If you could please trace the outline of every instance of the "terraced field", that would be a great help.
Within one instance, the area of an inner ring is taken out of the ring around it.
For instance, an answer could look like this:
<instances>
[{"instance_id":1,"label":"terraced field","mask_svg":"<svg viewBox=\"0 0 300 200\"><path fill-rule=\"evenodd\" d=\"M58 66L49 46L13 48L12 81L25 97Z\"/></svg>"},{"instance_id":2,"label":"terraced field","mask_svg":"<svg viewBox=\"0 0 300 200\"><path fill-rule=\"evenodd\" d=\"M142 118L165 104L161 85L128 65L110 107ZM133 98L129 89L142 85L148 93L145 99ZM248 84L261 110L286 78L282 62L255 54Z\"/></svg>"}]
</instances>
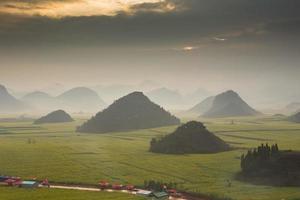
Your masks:
<instances>
[{"instance_id":1,"label":"terraced field","mask_svg":"<svg viewBox=\"0 0 300 200\"><path fill-rule=\"evenodd\" d=\"M230 124L232 119L219 119L203 120L208 128L233 146L235 150L216 154L178 155L169 155L155 154L148 152L150 138L172 132L177 127L166 127L154 129L119 133L97 134L75 133L75 129L83 120L70 123L51 125L32 125L32 122L6 122L0 123L0 174L15 175L25 177L36 177L40 179L47 178L51 181L70 183L95 184L102 179L106 179L112 182L130 183L138 185L142 185L144 181L150 179L177 182L180 189L191 192L209 194L241 200L293 200L300 199L300 187L275 187L254 185L237 181L233 178L239 170L240 155L249 148L253 148L264 142L273 143L278 143L281 149L289 149L300 150L300 125L269 117L261 118L240 118L234 119L234 125ZM0 189L0 195L5 195L9 189ZM232 183L229 188L227 180ZM43 191L44 195L48 195L47 191Z\"/></svg>"}]
</instances>

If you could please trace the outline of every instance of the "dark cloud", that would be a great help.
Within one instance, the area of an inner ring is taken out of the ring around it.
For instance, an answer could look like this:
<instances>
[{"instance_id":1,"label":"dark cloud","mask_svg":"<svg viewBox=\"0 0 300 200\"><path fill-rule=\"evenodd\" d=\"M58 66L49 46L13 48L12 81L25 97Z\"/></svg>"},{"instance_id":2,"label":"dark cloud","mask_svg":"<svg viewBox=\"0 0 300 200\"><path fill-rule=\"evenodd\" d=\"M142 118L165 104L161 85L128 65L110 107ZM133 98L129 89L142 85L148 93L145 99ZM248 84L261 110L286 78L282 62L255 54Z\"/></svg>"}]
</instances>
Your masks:
<instances>
[{"instance_id":1,"label":"dark cloud","mask_svg":"<svg viewBox=\"0 0 300 200\"><path fill-rule=\"evenodd\" d=\"M267 41L278 37L286 41L299 33L299 24L300 16L298 9L300 6L300 1L293 0L192 0L171 0L161 3L146 3L133 6L137 12L133 15L129 15L122 13L112 17L102 16L80 17L68 17L59 19L37 16L28 17L8 15L2 14L0 21L2 22L0 28L0 44L13 46L26 45L34 46L35 45L70 45L87 46L91 45L116 46L154 46L173 46L201 42L217 42L207 38L222 37L229 38L228 42L236 41L234 42L260 41L262 38ZM145 12L147 11L164 9L169 6L171 11L173 5L177 8L171 12ZM26 2L36 3L37 2L48 2L54 0L27 0ZM5 0L7 3L12 1Z\"/></svg>"}]
</instances>

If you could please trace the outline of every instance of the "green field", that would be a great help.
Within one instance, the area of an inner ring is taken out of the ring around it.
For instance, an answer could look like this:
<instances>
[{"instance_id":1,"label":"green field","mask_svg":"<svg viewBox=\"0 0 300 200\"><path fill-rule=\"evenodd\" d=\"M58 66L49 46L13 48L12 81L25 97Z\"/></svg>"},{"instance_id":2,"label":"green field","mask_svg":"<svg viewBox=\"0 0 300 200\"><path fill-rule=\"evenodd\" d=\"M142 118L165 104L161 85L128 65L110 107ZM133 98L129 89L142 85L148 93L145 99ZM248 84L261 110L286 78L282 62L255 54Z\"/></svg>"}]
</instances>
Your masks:
<instances>
[{"instance_id":1,"label":"green field","mask_svg":"<svg viewBox=\"0 0 300 200\"><path fill-rule=\"evenodd\" d=\"M40 179L47 178L51 181L73 183L96 184L99 180L104 179L114 182L128 183L142 185L144 181L150 179L177 182L179 188L186 191L230 197L239 200L293 200L300 199L300 187L276 187L252 185L234 180L235 174L239 171L240 155L248 148L255 147L264 142L271 144L277 142L280 149L287 149L300 150L300 124L291 123L268 117L261 118L238 118L234 120L234 126L230 123L232 119L204 120L207 128L238 149L232 151L215 154L179 155L167 155L148 153L149 142L152 137L162 135L172 131L177 127L169 127L120 133L100 134L87 134L74 132L77 125L81 124L82 120L70 123L51 125L34 125L30 122L10 123L0 123L0 174L14 175L24 177L36 177ZM0 200L2 195L8 195L9 189L0 189ZM40 193L31 192L35 195L48 195L48 190ZM72 192L56 191L53 195L63 192L71 196ZM228 187L226 180L231 180L232 186ZM92 194L89 199L93 199Z\"/></svg>"},{"instance_id":2,"label":"green field","mask_svg":"<svg viewBox=\"0 0 300 200\"><path fill-rule=\"evenodd\" d=\"M53 190L43 189L32 190L30 189L8 188L0 187L0 199L7 200L15 200L19 199L24 200L62 200L60 199L67 200L97 200L101 199L110 200L141 200L143 199L135 196L122 193L95 192L80 191L66 190L61 190L57 189Z\"/></svg>"}]
</instances>

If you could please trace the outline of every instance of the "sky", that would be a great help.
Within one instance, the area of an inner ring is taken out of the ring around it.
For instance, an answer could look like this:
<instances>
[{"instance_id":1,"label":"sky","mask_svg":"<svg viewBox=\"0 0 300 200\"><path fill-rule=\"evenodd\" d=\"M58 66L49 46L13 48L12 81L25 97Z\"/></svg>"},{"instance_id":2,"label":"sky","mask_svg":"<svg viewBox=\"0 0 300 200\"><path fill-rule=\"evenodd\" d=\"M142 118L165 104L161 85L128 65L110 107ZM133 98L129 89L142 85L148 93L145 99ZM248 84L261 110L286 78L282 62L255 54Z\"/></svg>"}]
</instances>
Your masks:
<instances>
[{"instance_id":1,"label":"sky","mask_svg":"<svg viewBox=\"0 0 300 200\"><path fill-rule=\"evenodd\" d=\"M0 0L0 82L10 88L27 91L50 87L54 85L63 85L67 87L118 84L137 84L146 80L151 80L165 86L185 92L189 92L201 88L214 92L230 89L234 89L253 101L300 101L300 55L300 21L300 0L21 0Z\"/></svg>"}]
</instances>

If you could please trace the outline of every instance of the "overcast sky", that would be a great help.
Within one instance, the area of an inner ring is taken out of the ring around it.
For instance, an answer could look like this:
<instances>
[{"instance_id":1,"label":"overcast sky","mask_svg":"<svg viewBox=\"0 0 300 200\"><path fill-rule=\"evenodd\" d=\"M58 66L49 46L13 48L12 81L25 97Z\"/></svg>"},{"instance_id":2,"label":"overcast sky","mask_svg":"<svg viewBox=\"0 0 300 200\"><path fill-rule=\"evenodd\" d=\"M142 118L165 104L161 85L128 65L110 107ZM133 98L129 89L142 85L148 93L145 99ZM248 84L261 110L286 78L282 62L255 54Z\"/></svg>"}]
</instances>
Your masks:
<instances>
[{"instance_id":1,"label":"overcast sky","mask_svg":"<svg viewBox=\"0 0 300 200\"><path fill-rule=\"evenodd\" d=\"M119 84L138 83L145 80L152 80L172 88L177 88L183 91L190 91L202 88L213 91L220 91L226 89L235 89L248 96L255 94L259 96L263 93L277 94L288 95L300 98L299 90L300 80L300 21L300 0L59 0L0 0L0 82L11 88L22 89L37 89L57 83L69 86L108 84Z\"/></svg>"}]
</instances>

